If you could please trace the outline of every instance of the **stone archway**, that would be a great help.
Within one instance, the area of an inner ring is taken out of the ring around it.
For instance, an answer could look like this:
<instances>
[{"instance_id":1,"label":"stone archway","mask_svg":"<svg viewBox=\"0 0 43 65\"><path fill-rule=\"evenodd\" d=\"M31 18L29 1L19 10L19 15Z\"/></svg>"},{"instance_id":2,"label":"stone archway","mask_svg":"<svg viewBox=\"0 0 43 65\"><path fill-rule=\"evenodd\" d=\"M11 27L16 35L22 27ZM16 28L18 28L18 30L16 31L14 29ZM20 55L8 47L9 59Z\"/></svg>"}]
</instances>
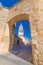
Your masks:
<instances>
[{"instance_id":1,"label":"stone archway","mask_svg":"<svg viewBox=\"0 0 43 65\"><path fill-rule=\"evenodd\" d=\"M11 49L15 41L14 39L15 39L13 32L13 27L16 27L14 26L17 21L22 20L29 20L30 21L30 25L31 35L31 39L32 51L32 55L33 63L35 64L36 63L37 64L38 59L37 61L38 58L36 53L39 51L37 51L38 43L38 39L37 41L38 35L37 31L38 32L37 22L34 22L38 20L34 20L33 16L32 15L31 13L31 15L24 13L22 14L17 15L14 17L9 21L8 22L9 30L10 36L9 40L10 38L10 41L8 49ZM9 37L9 36L8 35L8 37Z\"/></svg>"},{"instance_id":2,"label":"stone archway","mask_svg":"<svg viewBox=\"0 0 43 65\"><path fill-rule=\"evenodd\" d=\"M15 27L15 23L20 20L29 20L29 15L27 14L20 14L18 15L13 18L8 22L10 35L10 43L9 48L10 50L15 42L15 38L14 35L13 30Z\"/></svg>"},{"instance_id":3,"label":"stone archway","mask_svg":"<svg viewBox=\"0 0 43 65\"><path fill-rule=\"evenodd\" d=\"M31 1L31 0L25 0L25 1L28 1L24 3L24 1L18 5L20 5L14 6L14 8L13 7L12 8L8 10L8 9L3 7L3 9L1 10L2 13L1 13L1 15L0 15L0 24L3 24L3 25L0 25L0 53L6 53L9 50L9 45L10 45L10 34L9 34L9 28L10 27L7 22L10 22L11 20L10 19L12 18L13 19L12 17L14 17L16 21L16 18L17 16L16 15L20 13L26 12L28 14L29 13L29 16L28 18L30 22L30 28L31 28L31 37L32 37L32 55L33 55L33 62L34 62L34 65L43 65L43 7L42 7L43 6L43 0L41 0L40 1L38 0L36 1L36 0L33 0ZM3 34L3 30L4 30L2 27L4 25L3 23L4 23L4 20L6 22L5 31L4 31L4 36L2 37ZM9 19L10 21L6 20ZM1 39L2 39L2 42L1 42ZM9 11L11 12L9 13ZM25 7L24 6L25 5ZM10 17L8 18L8 17ZM15 17L14 16L15 16ZM20 17L20 16L19 17ZM22 16L21 16L22 17ZM18 19L17 19L18 20ZM3 38L3 39L2 38ZM11 46L12 46L12 45Z\"/></svg>"},{"instance_id":4,"label":"stone archway","mask_svg":"<svg viewBox=\"0 0 43 65\"><path fill-rule=\"evenodd\" d=\"M28 21L30 24L29 19L29 14L23 13L24 14L20 14L14 17L9 21L8 20L9 32L10 41L9 46L9 50L10 52L13 47L13 45L16 45L15 41L16 43L16 40L14 34L15 23L21 20L28 20ZM32 57L32 54L31 55L31 59L29 61L33 62L32 61L32 59L31 61ZM29 55L31 51L31 54L32 52L32 50L30 50ZM30 43L31 45L31 42ZM29 49L28 48L28 50L29 50Z\"/></svg>"},{"instance_id":5,"label":"stone archway","mask_svg":"<svg viewBox=\"0 0 43 65\"><path fill-rule=\"evenodd\" d=\"M36 53L39 52L37 50L39 41L38 43L38 32L37 21L36 23L37 20L33 18L32 13L30 16L27 12L27 14L25 13L21 13L23 14L16 15L10 20L7 22L6 23L5 30L2 42L3 42L3 45L1 49L0 50L2 53L7 53L9 50L10 48L11 50L14 40L13 27L16 22L22 19L25 20L29 20L30 22L30 27L31 31L32 43L31 41L32 47L32 53L34 64L37 63L38 59L37 61L38 58ZM1 42L1 44L2 44L2 43Z\"/></svg>"}]
</instances>

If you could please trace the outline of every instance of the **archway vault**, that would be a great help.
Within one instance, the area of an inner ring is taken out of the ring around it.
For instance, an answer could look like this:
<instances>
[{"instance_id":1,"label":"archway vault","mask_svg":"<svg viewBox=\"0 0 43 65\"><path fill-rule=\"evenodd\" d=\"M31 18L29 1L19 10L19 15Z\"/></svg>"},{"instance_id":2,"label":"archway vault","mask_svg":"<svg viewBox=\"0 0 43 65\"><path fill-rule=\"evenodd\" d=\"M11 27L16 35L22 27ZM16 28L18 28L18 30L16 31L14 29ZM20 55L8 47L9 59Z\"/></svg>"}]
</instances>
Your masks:
<instances>
[{"instance_id":1,"label":"archway vault","mask_svg":"<svg viewBox=\"0 0 43 65\"><path fill-rule=\"evenodd\" d=\"M9 20L8 23L12 23L12 25L16 23L17 21L22 20L29 20L29 15L25 13L17 15L11 19L10 18L10 22Z\"/></svg>"},{"instance_id":2,"label":"archway vault","mask_svg":"<svg viewBox=\"0 0 43 65\"><path fill-rule=\"evenodd\" d=\"M2 53L4 48L5 53L10 50L11 50L12 47L15 41L15 38L13 32L13 28L15 28L15 23L20 20L29 20L30 24L31 33L32 41L32 50L33 54L32 52L33 58L33 60L35 60L38 58L35 59L34 56L35 58L35 52L34 54L35 50L35 49L38 45L37 42L38 44L37 40L37 36L38 32L37 34L38 29L37 26L37 22L36 21L38 20L34 20L33 15L32 17L32 13L31 15L25 13L17 15L16 15L11 19L7 22L6 21L6 26L4 34L4 38L3 36L4 40L3 38L3 44ZM37 46L36 47L36 45L37 45ZM37 56L37 55L36 54L36 56ZM38 61L36 61L36 62L37 62Z\"/></svg>"},{"instance_id":3,"label":"archway vault","mask_svg":"<svg viewBox=\"0 0 43 65\"><path fill-rule=\"evenodd\" d=\"M31 32L32 44L32 51L33 59L37 60L34 58L34 53L36 46L37 42L38 44L37 39L37 30L38 30L37 26L37 22L35 22L36 20L34 22L34 19L31 13L31 15L27 14L29 13L25 14L27 13L23 13L18 15L17 14L11 19L7 22L6 23L6 27L5 30L4 35L3 39L4 37L3 42L3 46L2 51L4 52L5 50L5 53L10 50L11 50L12 47L15 41L15 36L14 38L13 30L15 27L15 23L20 20L29 20Z\"/></svg>"},{"instance_id":4,"label":"archway vault","mask_svg":"<svg viewBox=\"0 0 43 65\"><path fill-rule=\"evenodd\" d=\"M34 57L35 57L35 53L34 53L36 48L38 45L37 39L38 35L37 37L38 33L37 30L38 32L37 23L36 21L38 20L34 19L34 18L31 13L31 15L25 13L24 13L17 15L17 14L11 19L8 21L7 26L8 24L7 30L10 30L6 32L10 33L6 35L8 39L6 40L8 41L7 44L5 39L6 46L8 43L7 50L11 50L11 49L13 45L14 43L15 45L14 41L15 43L15 38L13 32L14 27L15 29L15 23L20 20L29 20L30 25L31 37L32 41L31 39L32 42L30 42L32 45L32 56L33 60L36 60L36 63L37 61L36 58L37 59L37 54L35 59Z\"/></svg>"},{"instance_id":5,"label":"archway vault","mask_svg":"<svg viewBox=\"0 0 43 65\"><path fill-rule=\"evenodd\" d=\"M38 40L37 42L38 38L37 40L38 35L38 31L37 22L36 21L38 20L34 19L34 18L31 13L31 15L25 13L21 14L15 16L11 19L8 21L8 23L9 29L8 27L9 31L9 35L8 36L10 40L11 41L7 43L10 45L6 48L8 48L8 50L12 50L11 49L15 41L15 38L13 32L13 28L15 27L15 23L20 20L29 20L30 25L31 37L31 42L30 42L32 46L32 54L33 62L35 62L36 61L37 63L37 57L38 59L37 54L35 59L35 53L36 55L35 49L36 49L38 45Z\"/></svg>"},{"instance_id":6,"label":"archway vault","mask_svg":"<svg viewBox=\"0 0 43 65\"><path fill-rule=\"evenodd\" d=\"M15 23L21 20L29 20L29 15L24 13L25 14L20 14L14 17L9 21L8 22L9 27L10 39L9 49L11 49L15 41L14 33L13 32L15 31L13 31L15 27Z\"/></svg>"}]
</instances>

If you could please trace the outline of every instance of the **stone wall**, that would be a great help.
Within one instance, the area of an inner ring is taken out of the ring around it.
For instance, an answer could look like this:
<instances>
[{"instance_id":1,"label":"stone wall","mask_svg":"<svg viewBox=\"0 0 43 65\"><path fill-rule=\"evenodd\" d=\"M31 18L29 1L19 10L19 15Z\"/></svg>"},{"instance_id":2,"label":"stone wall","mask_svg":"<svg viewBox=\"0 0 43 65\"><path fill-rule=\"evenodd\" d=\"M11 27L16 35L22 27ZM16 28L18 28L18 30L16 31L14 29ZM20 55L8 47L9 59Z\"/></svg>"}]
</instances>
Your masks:
<instances>
[{"instance_id":1,"label":"stone wall","mask_svg":"<svg viewBox=\"0 0 43 65\"><path fill-rule=\"evenodd\" d=\"M5 8L2 7L0 10L0 53L3 53L8 50L9 40L8 42L9 38L7 38L7 35L9 35L9 31L8 26L6 22L8 17L9 10ZM1 7L1 6L0 5L0 7Z\"/></svg>"},{"instance_id":2,"label":"stone wall","mask_svg":"<svg viewBox=\"0 0 43 65\"><path fill-rule=\"evenodd\" d=\"M32 9L32 13L30 17L31 22L34 22L32 23L31 24L31 30L32 42L32 49L33 57L33 61L34 65L43 65L43 0L35 0L37 1L33 0L32 4L33 3Z\"/></svg>"},{"instance_id":3,"label":"stone wall","mask_svg":"<svg viewBox=\"0 0 43 65\"><path fill-rule=\"evenodd\" d=\"M14 25L17 21L21 20L21 19L28 19L30 21L30 29L31 29L31 40L32 40L31 46L32 45L32 59L33 59L33 63L34 63L34 65L43 65L43 0L22 0L21 2L17 3L15 6L11 7L10 9L2 8L2 9L0 9L0 11L1 13L0 13L0 54L1 52L3 53L4 51L7 52L9 50L9 47L11 48L13 44L14 41L14 36L12 31L13 29L12 29L12 25ZM10 40L10 38L12 39ZM12 41L11 40L12 40ZM10 43L11 42L11 43Z\"/></svg>"}]
</instances>

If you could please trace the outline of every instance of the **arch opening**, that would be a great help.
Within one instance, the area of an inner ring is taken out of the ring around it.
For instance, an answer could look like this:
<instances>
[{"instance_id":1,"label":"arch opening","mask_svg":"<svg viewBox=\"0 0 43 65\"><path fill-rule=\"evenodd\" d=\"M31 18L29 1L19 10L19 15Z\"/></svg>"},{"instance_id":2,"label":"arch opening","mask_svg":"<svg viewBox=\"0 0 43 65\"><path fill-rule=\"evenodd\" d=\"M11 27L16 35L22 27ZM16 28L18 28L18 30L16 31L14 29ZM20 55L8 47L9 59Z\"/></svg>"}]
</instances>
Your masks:
<instances>
[{"instance_id":1,"label":"arch opening","mask_svg":"<svg viewBox=\"0 0 43 65\"><path fill-rule=\"evenodd\" d=\"M32 62L31 32L30 32L30 22L29 22L29 15L28 14L21 14L14 17L13 19L10 20L8 23L9 24L9 32L10 32L10 45L9 45L9 50L10 50L10 52L11 52L16 55L24 59L25 60L30 62ZM23 57L23 54L20 54L24 52L24 53L27 53L27 55L26 54L24 55L25 57ZM20 30L20 27L24 27L22 28L22 34ZM22 49L18 51L16 51L22 47ZM29 26L29 28L28 27L26 27L26 25ZM23 50L24 48L25 52L24 51L20 51ZM28 23L26 23L27 21ZM22 37L21 35L23 35ZM27 39L29 40L27 41ZM28 42L27 44L26 42ZM18 28L18 31L17 28ZM24 29L24 32L23 32ZM25 24L24 23L25 22ZM20 24L18 25L18 24ZM27 24L25 25L25 24ZM25 33L23 34L23 33ZM24 39L24 41L23 40ZM24 41L26 41L24 42ZM25 58L25 57L27 57ZM27 28L28 28L28 29ZM16 33L15 33L16 32ZM29 33L28 32L29 32ZM27 37L26 37L27 36ZM28 37L29 36L29 37Z\"/></svg>"}]
</instances>

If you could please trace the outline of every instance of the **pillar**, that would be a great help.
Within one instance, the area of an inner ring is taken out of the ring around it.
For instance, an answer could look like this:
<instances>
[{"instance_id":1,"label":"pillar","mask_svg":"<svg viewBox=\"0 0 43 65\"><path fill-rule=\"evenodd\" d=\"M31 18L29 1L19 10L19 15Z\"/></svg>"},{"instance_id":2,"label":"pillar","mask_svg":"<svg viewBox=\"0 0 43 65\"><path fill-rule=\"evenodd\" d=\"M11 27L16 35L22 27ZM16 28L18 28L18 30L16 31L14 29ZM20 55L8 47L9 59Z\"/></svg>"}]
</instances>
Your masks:
<instances>
[{"instance_id":1,"label":"pillar","mask_svg":"<svg viewBox=\"0 0 43 65\"><path fill-rule=\"evenodd\" d=\"M9 28L7 22L7 21L9 10L3 7L0 9L0 54L3 54L7 52L8 51L9 43Z\"/></svg>"}]
</instances>

